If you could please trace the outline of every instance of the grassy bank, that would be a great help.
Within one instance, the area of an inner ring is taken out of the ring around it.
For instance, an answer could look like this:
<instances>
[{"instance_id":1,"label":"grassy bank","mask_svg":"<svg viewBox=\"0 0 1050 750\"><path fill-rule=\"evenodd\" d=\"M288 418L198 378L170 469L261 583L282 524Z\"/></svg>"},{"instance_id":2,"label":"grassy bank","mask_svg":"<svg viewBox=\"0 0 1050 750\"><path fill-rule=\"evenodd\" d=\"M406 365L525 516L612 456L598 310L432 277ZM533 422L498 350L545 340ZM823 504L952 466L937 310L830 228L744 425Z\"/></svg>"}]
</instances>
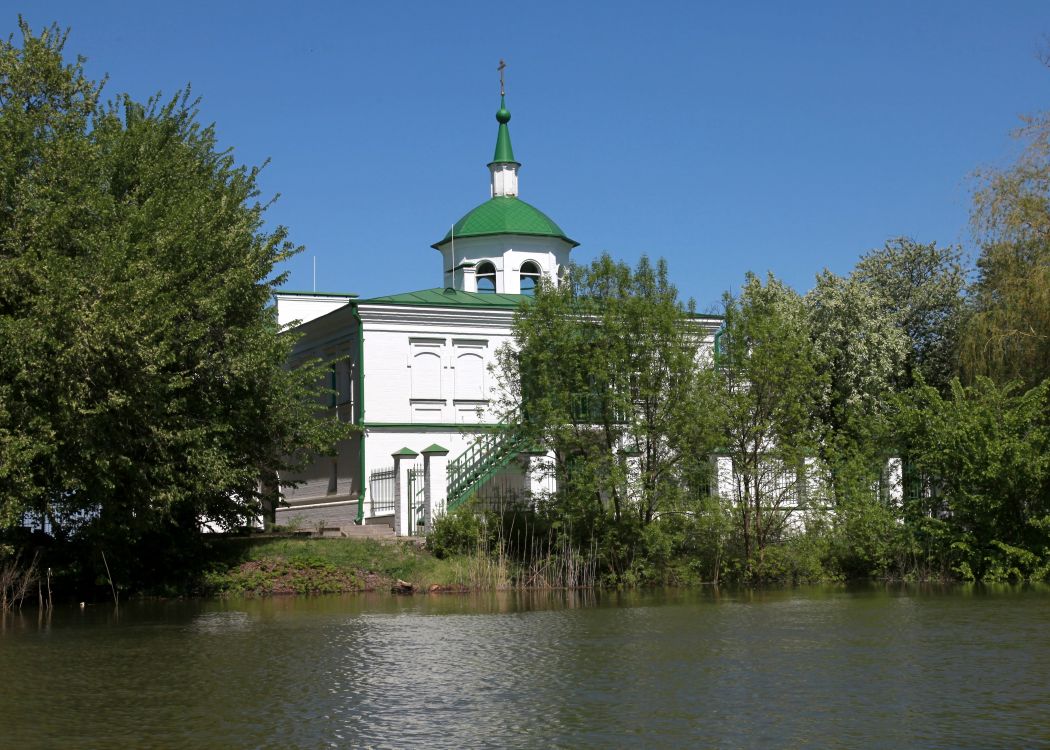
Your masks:
<instances>
[{"instance_id":1,"label":"grassy bank","mask_svg":"<svg viewBox=\"0 0 1050 750\"><path fill-rule=\"evenodd\" d=\"M506 564L483 555L459 555L440 559L411 543L386 543L368 539L313 539L253 537L223 539L213 545L214 556L210 571L204 575L200 593L207 595L247 595L252 596L357 592L371 590L388 590L399 580L411 583L416 590L428 590L436 586L446 590L470 590L510 588L513 581Z\"/></svg>"}]
</instances>

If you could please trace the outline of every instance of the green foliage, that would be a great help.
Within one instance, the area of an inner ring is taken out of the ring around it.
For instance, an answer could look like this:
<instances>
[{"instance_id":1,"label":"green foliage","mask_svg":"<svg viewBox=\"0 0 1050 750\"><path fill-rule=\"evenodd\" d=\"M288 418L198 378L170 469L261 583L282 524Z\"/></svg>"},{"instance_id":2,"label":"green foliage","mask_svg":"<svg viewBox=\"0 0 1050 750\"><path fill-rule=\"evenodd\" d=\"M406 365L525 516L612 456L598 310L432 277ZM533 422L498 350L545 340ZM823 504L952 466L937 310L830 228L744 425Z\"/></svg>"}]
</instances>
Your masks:
<instances>
[{"instance_id":1,"label":"green foliage","mask_svg":"<svg viewBox=\"0 0 1050 750\"><path fill-rule=\"evenodd\" d=\"M840 492L835 507L835 512L831 529L829 557L834 560L834 566L844 577L852 579L898 577L904 564L902 528L895 509L871 492L870 473L867 486L859 491Z\"/></svg>"},{"instance_id":2,"label":"green foliage","mask_svg":"<svg viewBox=\"0 0 1050 750\"><path fill-rule=\"evenodd\" d=\"M704 497L697 502L692 511L664 514L643 530L640 547L632 566L632 577L642 584L685 585L709 582L719 583L729 556L728 551L729 540L732 533L732 518L717 497Z\"/></svg>"},{"instance_id":3,"label":"green foliage","mask_svg":"<svg viewBox=\"0 0 1050 750\"><path fill-rule=\"evenodd\" d=\"M826 389L820 405L821 416L826 425L839 431L858 430L859 423L886 413L895 385L901 376L909 342L896 316L886 312L887 304L877 290L853 277L843 278L826 271L817 276L816 286L805 298L809 314L809 324L820 366L826 373Z\"/></svg>"},{"instance_id":4,"label":"green foliage","mask_svg":"<svg viewBox=\"0 0 1050 750\"><path fill-rule=\"evenodd\" d=\"M1050 540L1045 520L1050 513L1050 380L1022 393L1014 383L1002 387L983 377L966 388L955 381L948 399L922 383L908 393L902 407L898 426L915 471L927 479L909 494L907 511L912 520L925 516L939 518L949 542L951 564L962 576L995 580L1045 575L1046 553Z\"/></svg>"},{"instance_id":5,"label":"green foliage","mask_svg":"<svg viewBox=\"0 0 1050 750\"><path fill-rule=\"evenodd\" d=\"M761 581L769 583L799 584L834 580L839 577L829 571L829 559L831 555L831 540L821 529L795 535L767 549L761 572Z\"/></svg>"},{"instance_id":6,"label":"green foliage","mask_svg":"<svg viewBox=\"0 0 1050 750\"><path fill-rule=\"evenodd\" d=\"M972 222L981 251L977 261L978 279L972 291L971 314L964 334L962 353L963 374L971 380L983 374L1002 384L1016 379L1031 387L1050 377L1050 114L1027 118L1026 125L1016 133L1025 143L1025 148L1017 163L1004 170L987 170L977 173L981 183L975 195Z\"/></svg>"},{"instance_id":7,"label":"green foliage","mask_svg":"<svg viewBox=\"0 0 1050 750\"><path fill-rule=\"evenodd\" d=\"M432 530L427 536L427 548L440 559L462 554L469 554L485 547L485 534L481 520L471 503L467 503L440 517L434 522Z\"/></svg>"},{"instance_id":8,"label":"green foliage","mask_svg":"<svg viewBox=\"0 0 1050 750\"><path fill-rule=\"evenodd\" d=\"M907 339L908 347L903 363L905 375L894 384L897 389L909 386L919 377L942 392L946 391L952 379L957 375L959 363L960 330L964 315L966 276L959 250L951 247L941 248L933 242L925 244L901 237L890 241L881 249L869 252L860 259L850 277L871 291L872 299L881 311L884 320L898 326Z\"/></svg>"},{"instance_id":9,"label":"green foliage","mask_svg":"<svg viewBox=\"0 0 1050 750\"><path fill-rule=\"evenodd\" d=\"M673 510L707 483L707 456L715 443L717 406L708 384L710 373L696 364L703 331L694 318L692 305L680 301L662 260L654 266L644 257L634 270L604 255L587 267L573 267L561 284L541 284L532 303L521 308L515 320L515 344L500 351L497 372L509 411L520 408L528 441L553 452L559 492L543 513L554 529L570 532L581 549L596 544L607 569L617 576L626 571L637 549L639 534L662 510Z\"/></svg>"},{"instance_id":10,"label":"green foliage","mask_svg":"<svg viewBox=\"0 0 1050 750\"><path fill-rule=\"evenodd\" d=\"M722 350L717 369L716 392L723 407L723 449L731 459L736 477L734 497L728 498L738 518L745 574L761 576L765 549L780 539L793 513L806 478L804 461L817 452L818 432L817 406L827 387L826 377L819 366L819 354L809 334L806 308L800 296L770 275L766 284L750 273L738 297L725 295L725 329L721 340Z\"/></svg>"},{"instance_id":11,"label":"green foliage","mask_svg":"<svg viewBox=\"0 0 1050 750\"><path fill-rule=\"evenodd\" d=\"M226 573L210 573L204 579L204 589L212 593L232 595L311 594L338 593L363 590L365 584L362 578L353 571L345 571L323 560L301 560L293 562L281 557L272 557L261 561L240 566Z\"/></svg>"},{"instance_id":12,"label":"green foliage","mask_svg":"<svg viewBox=\"0 0 1050 750\"><path fill-rule=\"evenodd\" d=\"M259 511L259 481L304 460L311 450L325 450L341 432L339 426L314 419L311 399L319 375L313 368L284 369L292 338L280 334L271 300L276 283L275 265L298 251L283 228L265 231L255 168L238 167L230 151L218 150L214 128L200 126L189 91L140 105L122 94L101 105L101 86L85 78L81 62L63 61L65 36L52 27L36 37L23 21L21 40L0 43L0 337L6 342L0 372L0 521L11 525L26 509L49 516L56 534L67 539L74 522L113 556L115 578L130 578L136 556L113 551L140 542L181 544L197 533L203 517L233 527Z\"/></svg>"},{"instance_id":13,"label":"green foliage","mask_svg":"<svg viewBox=\"0 0 1050 750\"><path fill-rule=\"evenodd\" d=\"M409 581L423 589L431 583L460 584L457 560L439 561L413 544L391 544L369 539L317 539L250 537L239 539L215 540L201 556L210 566L188 590L209 593L261 595L288 593L334 593L388 587L398 579Z\"/></svg>"}]
</instances>

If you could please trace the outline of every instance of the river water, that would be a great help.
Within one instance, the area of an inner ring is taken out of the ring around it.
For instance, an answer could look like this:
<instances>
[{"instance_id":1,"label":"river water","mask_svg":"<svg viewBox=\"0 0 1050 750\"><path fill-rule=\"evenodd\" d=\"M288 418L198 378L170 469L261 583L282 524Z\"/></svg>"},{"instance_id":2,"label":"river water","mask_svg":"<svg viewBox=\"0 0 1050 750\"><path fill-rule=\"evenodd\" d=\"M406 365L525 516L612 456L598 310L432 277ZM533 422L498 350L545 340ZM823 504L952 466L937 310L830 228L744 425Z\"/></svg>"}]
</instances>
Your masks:
<instances>
[{"instance_id":1,"label":"river water","mask_svg":"<svg viewBox=\"0 0 1050 750\"><path fill-rule=\"evenodd\" d=\"M382 595L230 601L143 603L56 610L47 621L28 610L0 622L0 748L199 748L460 747L529 748L698 747L989 748L1050 747L1050 588L873 587L815 587L770 591L687 591L396 596Z\"/></svg>"}]
</instances>

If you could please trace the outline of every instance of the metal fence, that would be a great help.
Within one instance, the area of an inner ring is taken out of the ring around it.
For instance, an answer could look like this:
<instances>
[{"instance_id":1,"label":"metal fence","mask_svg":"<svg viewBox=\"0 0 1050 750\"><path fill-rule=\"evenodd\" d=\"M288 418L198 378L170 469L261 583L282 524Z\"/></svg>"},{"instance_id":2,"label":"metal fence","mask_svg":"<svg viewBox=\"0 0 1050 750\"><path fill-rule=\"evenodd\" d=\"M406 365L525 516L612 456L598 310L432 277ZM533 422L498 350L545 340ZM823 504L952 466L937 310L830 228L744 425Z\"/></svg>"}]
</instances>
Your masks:
<instances>
[{"instance_id":1,"label":"metal fence","mask_svg":"<svg viewBox=\"0 0 1050 750\"><path fill-rule=\"evenodd\" d=\"M409 535L416 535L425 533L424 525L425 517L425 471L423 467L415 467L408 470L409 508Z\"/></svg>"},{"instance_id":2,"label":"metal fence","mask_svg":"<svg viewBox=\"0 0 1050 750\"><path fill-rule=\"evenodd\" d=\"M490 479L481 486L474 495L473 501L476 508L500 513L513 510L519 510L529 507L533 500L526 486L526 476L508 472L501 472Z\"/></svg>"},{"instance_id":3,"label":"metal fence","mask_svg":"<svg viewBox=\"0 0 1050 750\"><path fill-rule=\"evenodd\" d=\"M369 490L373 515L378 515L394 512L396 500L396 485L397 473L394 466L373 471L369 476Z\"/></svg>"}]
</instances>

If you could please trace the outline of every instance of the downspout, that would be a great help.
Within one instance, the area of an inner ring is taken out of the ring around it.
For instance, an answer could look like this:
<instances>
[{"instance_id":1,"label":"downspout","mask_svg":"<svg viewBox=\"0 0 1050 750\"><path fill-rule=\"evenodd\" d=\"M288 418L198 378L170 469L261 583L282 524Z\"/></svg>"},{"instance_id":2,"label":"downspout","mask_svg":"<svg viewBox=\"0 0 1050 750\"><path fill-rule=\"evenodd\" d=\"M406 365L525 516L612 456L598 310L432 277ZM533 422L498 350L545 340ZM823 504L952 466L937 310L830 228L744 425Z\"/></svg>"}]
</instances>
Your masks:
<instances>
[{"instance_id":1,"label":"downspout","mask_svg":"<svg viewBox=\"0 0 1050 750\"><path fill-rule=\"evenodd\" d=\"M359 428L359 472L360 480L358 505L356 523L360 526L364 521L364 504L367 487L367 483L365 473L366 461L364 424L365 420L364 376L364 347L363 324L355 303L351 301L351 314L358 324L357 355L357 400L358 404L356 424Z\"/></svg>"}]
</instances>

